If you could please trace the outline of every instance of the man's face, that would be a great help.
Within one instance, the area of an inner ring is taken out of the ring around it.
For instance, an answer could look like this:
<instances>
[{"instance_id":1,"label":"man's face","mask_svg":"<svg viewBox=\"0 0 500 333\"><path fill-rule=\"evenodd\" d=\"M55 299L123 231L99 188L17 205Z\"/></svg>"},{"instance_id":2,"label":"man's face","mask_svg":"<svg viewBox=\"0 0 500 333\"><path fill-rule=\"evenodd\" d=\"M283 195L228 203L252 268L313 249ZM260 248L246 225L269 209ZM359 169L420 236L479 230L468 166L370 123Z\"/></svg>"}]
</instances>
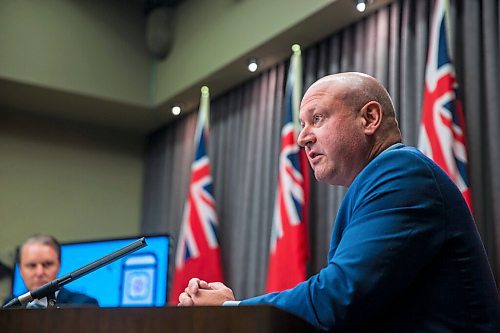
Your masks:
<instances>
[{"instance_id":1,"label":"man's face","mask_svg":"<svg viewBox=\"0 0 500 333\"><path fill-rule=\"evenodd\" d=\"M26 243L21 250L20 259L20 272L26 286L30 291L41 286L46 283L55 279L59 271L60 265L56 251L50 246L38 243Z\"/></svg>"},{"instance_id":2,"label":"man's face","mask_svg":"<svg viewBox=\"0 0 500 333\"><path fill-rule=\"evenodd\" d=\"M301 104L300 113L302 128L297 141L300 145L304 147L310 164L318 181L322 181L334 185L349 186L355 177L364 166L364 160L366 144L366 138L364 134L362 121L358 114L357 110L352 110L336 96L342 87L332 89L332 82L328 85L320 84L311 88L304 97Z\"/></svg>"}]
</instances>

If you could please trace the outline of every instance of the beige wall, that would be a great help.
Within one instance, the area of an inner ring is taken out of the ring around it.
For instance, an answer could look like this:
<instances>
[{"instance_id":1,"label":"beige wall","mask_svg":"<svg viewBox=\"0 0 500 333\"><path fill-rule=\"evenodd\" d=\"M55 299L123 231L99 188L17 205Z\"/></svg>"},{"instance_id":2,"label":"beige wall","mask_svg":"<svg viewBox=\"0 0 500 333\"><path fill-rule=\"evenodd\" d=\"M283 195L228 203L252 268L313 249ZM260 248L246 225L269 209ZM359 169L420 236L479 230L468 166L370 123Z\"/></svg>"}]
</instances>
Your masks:
<instances>
[{"instance_id":1,"label":"beige wall","mask_svg":"<svg viewBox=\"0 0 500 333\"><path fill-rule=\"evenodd\" d=\"M149 83L151 60L144 45L144 17L140 1L98 0L85 1L75 0L0 0L0 77L45 87L134 104L143 105L149 104Z\"/></svg>"},{"instance_id":2,"label":"beige wall","mask_svg":"<svg viewBox=\"0 0 500 333\"><path fill-rule=\"evenodd\" d=\"M311 1L295 0L209 0L186 0L179 7L176 13L176 21L175 42L171 53L166 60L158 64L158 78L156 100L157 104L169 99L200 81L290 28L335 0L315 0ZM290 53L288 44L285 53ZM241 62L243 69L246 63Z\"/></svg>"},{"instance_id":3,"label":"beige wall","mask_svg":"<svg viewBox=\"0 0 500 333\"><path fill-rule=\"evenodd\" d=\"M311 1L293 0L185 0L175 9L174 40L172 51L165 60L156 61L148 53L145 40L145 19L141 1L99 0L86 1L70 0L0 0L0 78L131 104L152 107L159 105L194 85L201 85L204 79L327 6L337 0L315 0ZM288 44L285 53L290 53Z\"/></svg>"},{"instance_id":4,"label":"beige wall","mask_svg":"<svg viewBox=\"0 0 500 333\"><path fill-rule=\"evenodd\" d=\"M49 120L19 115L1 110L0 119L0 260L11 265L13 259L14 249L22 240L35 232L45 232L53 234L62 241L89 240L138 234L139 230L140 213L142 193L142 166L143 139L133 135L66 122ZM0 291L0 296L5 295L8 285L4 284Z\"/></svg>"}]
</instances>

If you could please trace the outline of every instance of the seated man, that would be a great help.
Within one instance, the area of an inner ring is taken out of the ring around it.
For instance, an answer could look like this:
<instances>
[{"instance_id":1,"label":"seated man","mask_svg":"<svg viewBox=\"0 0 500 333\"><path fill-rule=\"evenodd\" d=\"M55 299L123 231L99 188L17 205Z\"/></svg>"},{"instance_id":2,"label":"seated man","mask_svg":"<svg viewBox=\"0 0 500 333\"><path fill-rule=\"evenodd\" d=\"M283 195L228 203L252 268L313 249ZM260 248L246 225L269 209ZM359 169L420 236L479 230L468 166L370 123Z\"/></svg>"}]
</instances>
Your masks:
<instances>
[{"instance_id":1,"label":"seated man","mask_svg":"<svg viewBox=\"0 0 500 333\"><path fill-rule=\"evenodd\" d=\"M439 166L416 149L402 144L393 104L385 88L373 77L359 73L340 73L322 78L310 87L303 98L300 109L301 131L297 141L305 150L316 179L332 185L340 185L348 188L337 215L332 236L327 266L306 281L288 290L255 297L241 301L240 305L271 304L303 318L318 328L346 332L498 332L499 302L496 286L487 258L473 219L459 189ZM210 283L194 277L179 298L179 305L234 305L234 295L231 289L218 282Z\"/></svg>"},{"instance_id":2,"label":"seated man","mask_svg":"<svg viewBox=\"0 0 500 333\"><path fill-rule=\"evenodd\" d=\"M28 290L33 290L57 278L59 272L61 256L59 243L53 236L41 234L37 234L27 239L21 246L18 257L21 275ZM80 293L72 292L62 287L56 294L56 301L58 306L81 305L98 306L98 300ZM47 307L47 298L39 300L34 300L26 305L29 308L38 308ZM12 297L7 299L8 302Z\"/></svg>"}]
</instances>

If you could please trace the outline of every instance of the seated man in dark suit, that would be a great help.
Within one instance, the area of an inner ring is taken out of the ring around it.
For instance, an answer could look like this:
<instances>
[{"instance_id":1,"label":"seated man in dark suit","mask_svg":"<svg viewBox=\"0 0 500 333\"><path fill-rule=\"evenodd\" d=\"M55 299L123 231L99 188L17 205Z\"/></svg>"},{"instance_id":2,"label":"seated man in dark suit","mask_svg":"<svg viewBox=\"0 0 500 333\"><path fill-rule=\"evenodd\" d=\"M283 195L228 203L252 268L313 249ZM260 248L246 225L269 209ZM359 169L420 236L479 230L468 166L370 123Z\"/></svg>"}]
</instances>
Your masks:
<instances>
[{"instance_id":1,"label":"seated man in dark suit","mask_svg":"<svg viewBox=\"0 0 500 333\"><path fill-rule=\"evenodd\" d=\"M28 290L33 290L57 278L59 272L61 256L59 243L53 236L41 234L37 234L27 239L21 246L18 258L21 275ZM74 306L79 305L98 306L98 300L83 294L72 292L62 287L56 294L56 301L58 306ZM34 300L26 305L29 308L41 308L47 306L47 298L39 300Z\"/></svg>"}]
</instances>

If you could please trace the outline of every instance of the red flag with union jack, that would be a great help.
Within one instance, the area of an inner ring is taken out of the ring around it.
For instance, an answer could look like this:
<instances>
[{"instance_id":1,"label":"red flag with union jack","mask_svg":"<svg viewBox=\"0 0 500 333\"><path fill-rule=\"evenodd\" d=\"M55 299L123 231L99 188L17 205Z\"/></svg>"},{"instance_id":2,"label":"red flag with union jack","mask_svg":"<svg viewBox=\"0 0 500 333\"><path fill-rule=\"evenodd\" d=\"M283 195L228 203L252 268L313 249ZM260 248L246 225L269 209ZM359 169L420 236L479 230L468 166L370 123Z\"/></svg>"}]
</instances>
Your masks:
<instances>
[{"instance_id":1,"label":"red flag with union jack","mask_svg":"<svg viewBox=\"0 0 500 333\"><path fill-rule=\"evenodd\" d=\"M448 4L446 0L436 0L431 25L430 38L425 76L425 84L423 114L419 140L419 149L437 163L449 176L456 184L462 193L472 213L470 186L467 173L467 157L465 123L462 106L456 92L458 85L456 79L454 67L450 58L449 53L446 16Z\"/></svg>"},{"instance_id":2,"label":"red flag with union jack","mask_svg":"<svg viewBox=\"0 0 500 333\"><path fill-rule=\"evenodd\" d=\"M213 193L210 166L206 148L209 114L209 91L207 87L202 87L201 92L200 106L195 136L195 156L191 168L191 179L187 199L185 204L184 211L175 259L175 268L170 296L170 304L177 304L179 294L183 292L190 278L197 277L207 281L223 281L222 268L220 257L219 242L217 238L217 230L218 224L215 201Z\"/></svg>"},{"instance_id":3,"label":"red flag with union jack","mask_svg":"<svg viewBox=\"0 0 500 333\"><path fill-rule=\"evenodd\" d=\"M279 291L293 287L300 282L304 281L306 277L306 265L308 258L307 212L309 191L308 165L304 150L299 147L296 141L297 135L300 128L298 118L299 105L302 92L302 74L300 54L300 49L299 45L294 45L287 79L284 106L284 121L281 133L281 150L279 158L279 177L275 204L271 237L269 264L266 292Z\"/></svg>"}]
</instances>

